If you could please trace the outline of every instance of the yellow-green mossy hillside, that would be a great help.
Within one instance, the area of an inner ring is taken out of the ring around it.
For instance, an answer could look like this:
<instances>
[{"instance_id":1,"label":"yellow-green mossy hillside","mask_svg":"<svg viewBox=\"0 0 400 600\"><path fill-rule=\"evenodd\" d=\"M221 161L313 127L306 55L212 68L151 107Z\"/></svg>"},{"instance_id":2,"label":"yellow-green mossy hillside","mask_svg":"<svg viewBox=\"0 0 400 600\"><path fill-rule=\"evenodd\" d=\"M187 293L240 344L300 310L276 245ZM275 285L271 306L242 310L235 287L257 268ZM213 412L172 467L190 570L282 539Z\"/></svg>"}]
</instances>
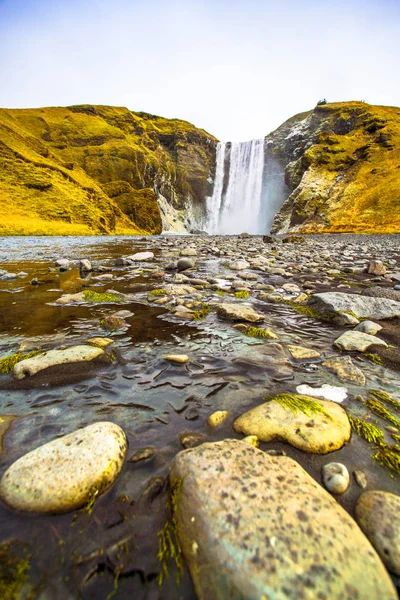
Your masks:
<instances>
[{"instance_id":1,"label":"yellow-green mossy hillside","mask_svg":"<svg viewBox=\"0 0 400 600\"><path fill-rule=\"evenodd\" d=\"M184 121L131 112L127 108L83 105L70 107L30 109L0 109L0 200L2 208L0 223L0 235L38 235L42 234L67 235L160 233L162 226L157 197L158 192L178 209L184 207L186 201L202 202L207 194L207 180L215 155L216 138Z\"/></svg>"},{"instance_id":2,"label":"yellow-green mossy hillside","mask_svg":"<svg viewBox=\"0 0 400 600\"><path fill-rule=\"evenodd\" d=\"M395 233L400 231L400 109L395 107L374 106L361 102L344 102L318 105L314 110L292 118L266 138L272 143L272 153L285 163L286 180L292 192L275 219L273 232L296 231L306 233L344 232L367 233Z\"/></svg>"}]
</instances>

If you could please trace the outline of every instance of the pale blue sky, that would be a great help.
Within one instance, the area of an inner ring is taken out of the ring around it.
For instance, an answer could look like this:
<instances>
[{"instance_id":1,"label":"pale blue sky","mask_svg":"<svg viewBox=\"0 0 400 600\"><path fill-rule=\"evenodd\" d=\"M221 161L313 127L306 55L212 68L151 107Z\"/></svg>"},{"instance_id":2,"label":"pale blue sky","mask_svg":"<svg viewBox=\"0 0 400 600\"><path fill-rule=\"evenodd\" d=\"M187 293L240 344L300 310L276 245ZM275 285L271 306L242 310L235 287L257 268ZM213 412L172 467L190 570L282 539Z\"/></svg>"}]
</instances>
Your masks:
<instances>
[{"instance_id":1,"label":"pale blue sky","mask_svg":"<svg viewBox=\"0 0 400 600\"><path fill-rule=\"evenodd\" d=\"M336 101L356 99L375 104L400 105L400 0L191 0L111 0L0 0L0 107L31 107L87 103L126 106L133 110L186 119L203 128L222 140L245 140L265 135L295 114L312 108L320 98Z\"/></svg>"}]
</instances>

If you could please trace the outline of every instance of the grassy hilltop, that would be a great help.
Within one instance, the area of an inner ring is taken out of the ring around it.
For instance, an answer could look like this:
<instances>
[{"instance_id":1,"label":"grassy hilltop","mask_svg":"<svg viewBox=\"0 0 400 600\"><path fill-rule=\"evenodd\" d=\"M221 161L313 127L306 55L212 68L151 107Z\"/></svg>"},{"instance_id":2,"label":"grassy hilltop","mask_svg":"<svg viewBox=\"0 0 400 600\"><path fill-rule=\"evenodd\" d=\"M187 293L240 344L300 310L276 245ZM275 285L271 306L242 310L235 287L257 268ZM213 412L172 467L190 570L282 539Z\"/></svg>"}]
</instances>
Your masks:
<instances>
[{"instance_id":1,"label":"grassy hilltop","mask_svg":"<svg viewBox=\"0 0 400 600\"><path fill-rule=\"evenodd\" d=\"M83 235L105 233L130 234L161 233L161 217L157 196L162 195L173 208L183 212L188 201L191 205L202 202L207 192L209 171L215 155L215 138L187 122L176 119L167 119L144 113L134 113L125 108L83 105L62 108L20 109L0 109L0 200L1 204L0 235L24 234Z\"/></svg>"},{"instance_id":2,"label":"grassy hilltop","mask_svg":"<svg viewBox=\"0 0 400 600\"><path fill-rule=\"evenodd\" d=\"M312 111L292 117L266 138L271 145L272 153L284 162L286 178L291 194L276 217L273 230L277 232L296 231L308 233L343 232L370 233L389 233L400 232L400 109L395 107L374 106L361 102L343 102L318 106Z\"/></svg>"}]
</instances>

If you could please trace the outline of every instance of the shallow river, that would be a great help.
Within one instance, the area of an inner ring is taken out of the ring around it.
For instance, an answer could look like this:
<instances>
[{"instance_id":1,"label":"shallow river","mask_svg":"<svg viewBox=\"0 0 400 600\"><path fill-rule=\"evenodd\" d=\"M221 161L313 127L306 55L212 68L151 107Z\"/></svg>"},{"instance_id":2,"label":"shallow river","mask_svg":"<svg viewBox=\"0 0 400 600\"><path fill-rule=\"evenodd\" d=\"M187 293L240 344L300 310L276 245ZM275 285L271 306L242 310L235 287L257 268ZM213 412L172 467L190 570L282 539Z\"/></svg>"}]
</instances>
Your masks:
<instances>
[{"instance_id":1,"label":"shallow river","mask_svg":"<svg viewBox=\"0 0 400 600\"><path fill-rule=\"evenodd\" d=\"M81 343L93 336L114 337L113 360L91 366L58 369L17 383L10 374L0 376L0 414L18 416L4 437L0 476L13 461L46 442L97 421L111 421L123 427L129 441L128 459L141 447L156 447L155 457L136 463L127 461L114 486L96 501L92 509L61 515L40 516L19 514L0 504L0 543L13 539L12 553L30 560L29 579L21 597L47 599L106 599L195 598L188 572L178 587L173 563L169 566L171 575L161 588L156 581L160 568L157 536L168 514L167 474L170 461L182 448L178 435L183 431L202 432L212 441L228 437L241 438L232 430L233 419L258 404L267 393L293 392L300 383L341 385L333 376L319 367L319 361L278 360L265 341L246 337L226 321L218 319L213 311L202 321L184 322L173 316L167 309L148 301L148 291L162 286L153 271L163 271L169 261L158 248L163 238L139 239L119 237L63 238L2 238L0 246L0 269L27 275L0 282L0 358L19 349L50 348ZM328 353L343 328L299 314L286 304L268 304L252 299L252 306L266 315L266 325L277 333L280 345L297 344ZM305 454L283 443L260 444L261 449L283 449L300 463L319 482L321 466L332 460L344 462L350 470L360 469L368 473L370 487L399 493L399 483L390 473L371 459L371 448L354 434L350 443L332 457ZM88 286L97 292L110 288L136 296L127 304L58 305L54 301L62 295L80 292ZM368 382L367 388L398 393L399 375L362 357L359 361ZM75 261L90 259L95 267L114 274L112 281L98 281L92 276L81 280L78 267L62 272L54 268L55 259L62 257ZM113 333L100 328L100 319L122 309L132 311L123 329ZM155 254L155 260L129 267L115 267L116 258L151 249ZM224 281L222 259L212 256L199 262L197 276L210 273ZM216 410L229 410L229 419L217 430L207 428L207 417ZM361 489L354 485L338 501L351 513ZM357 395L365 391L355 385L347 385L349 396L345 403L362 415ZM164 354L187 354L191 358L185 366L164 361ZM214 290L206 290L207 301L219 299ZM37 277L39 285L29 283Z\"/></svg>"}]
</instances>

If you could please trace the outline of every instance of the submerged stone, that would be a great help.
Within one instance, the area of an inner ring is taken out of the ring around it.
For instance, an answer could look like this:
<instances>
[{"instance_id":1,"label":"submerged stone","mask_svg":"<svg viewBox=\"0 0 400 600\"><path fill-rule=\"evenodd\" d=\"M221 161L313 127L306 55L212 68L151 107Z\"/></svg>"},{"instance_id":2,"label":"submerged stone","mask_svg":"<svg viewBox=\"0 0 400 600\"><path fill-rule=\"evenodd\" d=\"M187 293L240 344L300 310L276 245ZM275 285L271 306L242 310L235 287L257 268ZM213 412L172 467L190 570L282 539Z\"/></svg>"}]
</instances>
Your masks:
<instances>
[{"instance_id":1,"label":"submerged stone","mask_svg":"<svg viewBox=\"0 0 400 600\"><path fill-rule=\"evenodd\" d=\"M13 415L1 415L0 418L0 457L2 456L3 452L3 439L8 430L12 423L17 417Z\"/></svg>"},{"instance_id":2,"label":"submerged stone","mask_svg":"<svg viewBox=\"0 0 400 600\"><path fill-rule=\"evenodd\" d=\"M62 513L74 510L93 500L111 486L122 468L127 448L127 442L123 430L116 424L109 422L100 422L88 426L46 444L23 456L9 467L2 477L0 485L0 496L3 501L14 509L27 512Z\"/></svg>"},{"instance_id":3,"label":"submerged stone","mask_svg":"<svg viewBox=\"0 0 400 600\"><path fill-rule=\"evenodd\" d=\"M395 600L397 595L389 576L381 561L364 535L344 509L291 458L270 456L245 443L235 440L225 440L180 452L171 465L170 480L172 486L179 484L179 491L175 499L177 528L183 552L192 576L198 600L288 599L325 598L331 600L353 600L359 598Z\"/></svg>"},{"instance_id":4,"label":"submerged stone","mask_svg":"<svg viewBox=\"0 0 400 600\"><path fill-rule=\"evenodd\" d=\"M335 403L302 395L289 395L283 394L243 414L233 424L234 431L247 435L256 435L261 441L268 442L274 440L284 441L295 447L308 453L325 454L339 449L350 439L351 427L346 412Z\"/></svg>"},{"instance_id":5,"label":"submerged stone","mask_svg":"<svg viewBox=\"0 0 400 600\"><path fill-rule=\"evenodd\" d=\"M27 376L31 376L41 371L54 366L73 363L88 362L100 357L104 354L104 349L88 345L71 346L63 350L52 350L31 358L22 361L16 364L13 370L14 379L22 379Z\"/></svg>"},{"instance_id":6,"label":"submerged stone","mask_svg":"<svg viewBox=\"0 0 400 600\"><path fill-rule=\"evenodd\" d=\"M291 355L294 359L303 360L318 358L321 356L320 352L312 349L306 348L301 346L289 345L288 349Z\"/></svg>"},{"instance_id":7,"label":"submerged stone","mask_svg":"<svg viewBox=\"0 0 400 600\"><path fill-rule=\"evenodd\" d=\"M355 366L349 356L345 356L341 357L334 357L323 362L322 365L337 376L340 381L354 383L360 385L364 385L366 381L365 376L359 368Z\"/></svg>"}]
</instances>

